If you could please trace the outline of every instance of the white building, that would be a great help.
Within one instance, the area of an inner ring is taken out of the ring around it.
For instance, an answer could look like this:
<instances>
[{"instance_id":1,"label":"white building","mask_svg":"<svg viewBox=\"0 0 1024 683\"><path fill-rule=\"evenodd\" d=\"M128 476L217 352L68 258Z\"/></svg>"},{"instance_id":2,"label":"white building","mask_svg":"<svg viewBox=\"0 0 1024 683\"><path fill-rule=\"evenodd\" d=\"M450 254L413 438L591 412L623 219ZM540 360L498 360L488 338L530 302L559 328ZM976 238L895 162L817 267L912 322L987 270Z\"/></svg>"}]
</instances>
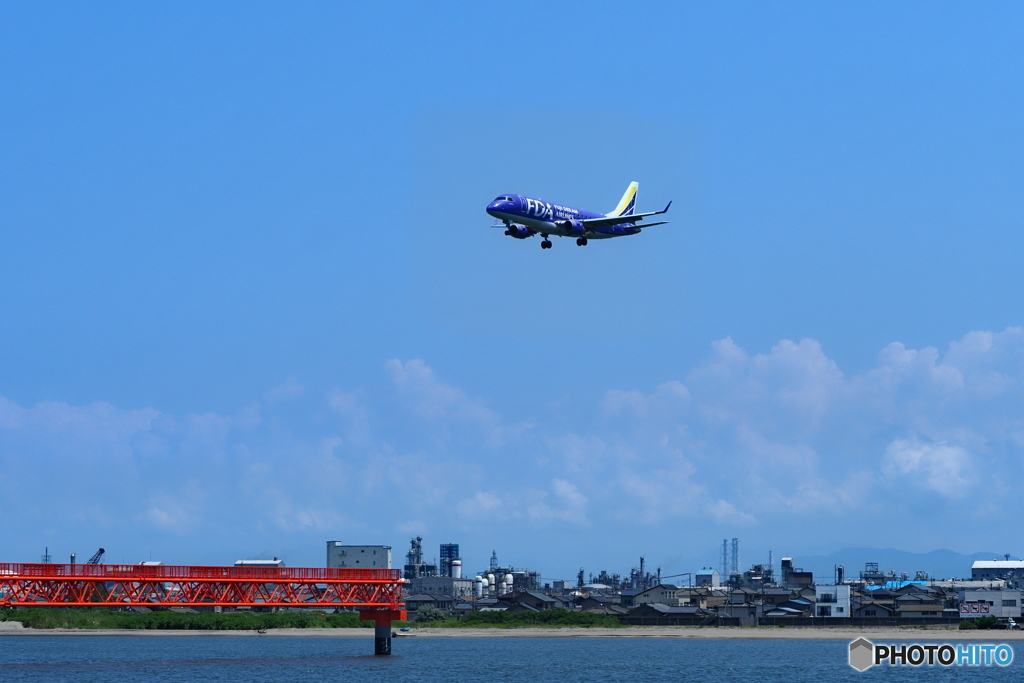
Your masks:
<instances>
[{"instance_id":1,"label":"white building","mask_svg":"<svg viewBox=\"0 0 1024 683\"><path fill-rule=\"evenodd\" d=\"M424 594L446 595L463 598L471 598L474 593L474 580L465 578L443 577L419 577L410 580L407 589L410 594Z\"/></svg>"},{"instance_id":2,"label":"white building","mask_svg":"<svg viewBox=\"0 0 1024 683\"><path fill-rule=\"evenodd\" d=\"M815 617L840 617L844 618L852 616L851 610L850 585L816 585L815 590L816 605L815 610Z\"/></svg>"},{"instance_id":3,"label":"white building","mask_svg":"<svg viewBox=\"0 0 1024 683\"><path fill-rule=\"evenodd\" d=\"M271 560L259 559L253 559L239 560L234 563L234 566L239 567L273 568L280 568L285 567L284 562L276 557Z\"/></svg>"},{"instance_id":4,"label":"white building","mask_svg":"<svg viewBox=\"0 0 1024 683\"><path fill-rule=\"evenodd\" d=\"M1022 615L1021 607L1022 595L1022 590L1004 589L966 589L958 591L961 618L977 618L989 616L999 617L1004 619L1012 617L1018 620Z\"/></svg>"},{"instance_id":5,"label":"white building","mask_svg":"<svg viewBox=\"0 0 1024 683\"><path fill-rule=\"evenodd\" d=\"M379 545L345 545L338 541L327 541L327 560L326 567L331 568L357 568L380 569L391 569L391 546Z\"/></svg>"},{"instance_id":6,"label":"white building","mask_svg":"<svg viewBox=\"0 0 1024 683\"><path fill-rule=\"evenodd\" d=\"M713 568L702 568L695 574L694 583L697 587L702 587L706 586L714 588L720 587L721 583L720 579L721 579L719 572Z\"/></svg>"},{"instance_id":7,"label":"white building","mask_svg":"<svg viewBox=\"0 0 1024 683\"><path fill-rule=\"evenodd\" d=\"M1024 579L1024 561L1018 560L1007 560L985 561L978 560L974 562L972 566L972 580L979 581L986 581L1002 579L1013 580L1019 580Z\"/></svg>"}]
</instances>

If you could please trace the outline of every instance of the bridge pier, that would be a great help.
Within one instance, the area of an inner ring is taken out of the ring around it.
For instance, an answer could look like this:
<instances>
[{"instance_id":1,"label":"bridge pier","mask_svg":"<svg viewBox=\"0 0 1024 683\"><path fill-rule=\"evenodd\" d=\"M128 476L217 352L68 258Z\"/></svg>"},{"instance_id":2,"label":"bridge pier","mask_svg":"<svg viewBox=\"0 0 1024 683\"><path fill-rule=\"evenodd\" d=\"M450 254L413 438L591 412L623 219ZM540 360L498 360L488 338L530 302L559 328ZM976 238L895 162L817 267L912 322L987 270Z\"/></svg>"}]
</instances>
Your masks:
<instances>
[{"instance_id":1,"label":"bridge pier","mask_svg":"<svg viewBox=\"0 0 1024 683\"><path fill-rule=\"evenodd\" d=\"M366 621L373 620L375 624L375 634L374 655L391 655L392 621L406 620L407 616L407 610L385 610L375 609L373 610L365 610L360 612L360 619Z\"/></svg>"},{"instance_id":2,"label":"bridge pier","mask_svg":"<svg viewBox=\"0 0 1024 683\"><path fill-rule=\"evenodd\" d=\"M386 625L375 625L375 634L374 655L391 655L391 624Z\"/></svg>"}]
</instances>

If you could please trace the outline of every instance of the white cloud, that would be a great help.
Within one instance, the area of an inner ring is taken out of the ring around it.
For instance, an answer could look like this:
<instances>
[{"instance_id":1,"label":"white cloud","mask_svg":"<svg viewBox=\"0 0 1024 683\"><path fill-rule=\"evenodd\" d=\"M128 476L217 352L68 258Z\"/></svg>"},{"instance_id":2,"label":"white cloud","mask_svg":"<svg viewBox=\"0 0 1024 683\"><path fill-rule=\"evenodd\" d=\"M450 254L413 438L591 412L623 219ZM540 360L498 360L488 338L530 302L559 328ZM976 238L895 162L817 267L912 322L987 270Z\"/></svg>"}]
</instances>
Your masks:
<instances>
[{"instance_id":1,"label":"white cloud","mask_svg":"<svg viewBox=\"0 0 1024 683\"><path fill-rule=\"evenodd\" d=\"M266 391L263 397L266 402L272 405L292 401L301 397L305 392L305 387L295 378L289 378L281 384Z\"/></svg>"},{"instance_id":2,"label":"white cloud","mask_svg":"<svg viewBox=\"0 0 1024 683\"><path fill-rule=\"evenodd\" d=\"M574 484L562 479L557 479L552 482L553 496L543 493L543 499L530 505L527 511L530 518L536 521L546 522L551 521L581 526L589 526L590 522L586 514L588 499L580 492Z\"/></svg>"},{"instance_id":3,"label":"white cloud","mask_svg":"<svg viewBox=\"0 0 1024 683\"><path fill-rule=\"evenodd\" d=\"M398 392L410 399L413 410L426 419L435 420L447 418L461 421L478 422L489 425L497 422L497 417L493 412L483 406L481 401L469 399L462 390L439 381L431 368L419 359L413 359L403 363L395 358L385 363L385 368Z\"/></svg>"},{"instance_id":4,"label":"white cloud","mask_svg":"<svg viewBox=\"0 0 1024 683\"><path fill-rule=\"evenodd\" d=\"M421 536L427 532L428 526L423 520L408 520L407 521L401 522L395 525L395 530L403 534Z\"/></svg>"},{"instance_id":5,"label":"white cloud","mask_svg":"<svg viewBox=\"0 0 1024 683\"><path fill-rule=\"evenodd\" d=\"M501 498L493 492L485 491L478 491L474 495L459 502L456 506L456 512L460 519L473 524L483 524L503 512L503 504Z\"/></svg>"},{"instance_id":6,"label":"white cloud","mask_svg":"<svg viewBox=\"0 0 1024 683\"><path fill-rule=\"evenodd\" d=\"M679 414L687 408L691 401L690 392L684 384L673 379L656 387L654 393L649 396L637 391L612 390L606 393L602 406L602 413L607 417L612 417L625 413L642 420L658 416L670 416Z\"/></svg>"},{"instance_id":7,"label":"white cloud","mask_svg":"<svg viewBox=\"0 0 1024 683\"><path fill-rule=\"evenodd\" d=\"M891 343L882 350L873 369L845 376L815 340L781 341L765 353L749 353L727 338L714 343L708 358L678 379L669 377L647 390L621 387L579 402L572 416L515 415L509 424L481 400L440 379L423 360L388 361L381 384L388 390L382 399L339 390L313 397L296 381L232 412L169 415L153 408L123 409L100 401L80 407L52 401L25 408L0 396L0 514L26 516L71 535L70 523L121 537L200 534L209 539L254 533L325 536L424 533L454 529L472 538L514 538L522 528L540 532L565 528L656 539L668 529L708 535L753 528L813 536L852 517L874 525L897 517L925 528L959 529L965 505L985 483L986 507L972 506L971 523L1001 521L1017 495L1011 483L1024 476L1024 329L1011 327L1002 332L973 332L950 344L946 352Z\"/></svg>"},{"instance_id":8,"label":"white cloud","mask_svg":"<svg viewBox=\"0 0 1024 683\"><path fill-rule=\"evenodd\" d=\"M195 526L197 519L183 508L171 501L162 501L162 503L152 505L145 510L144 518L155 527L180 534L188 532Z\"/></svg>"},{"instance_id":9,"label":"white cloud","mask_svg":"<svg viewBox=\"0 0 1024 683\"><path fill-rule=\"evenodd\" d=\"M346 435L350 440L360 443L367 443L372 441L370 426L369 411L360 399L354 394L344 392L340 390L334 390L328 394L328 404L347 423L347 431Z\"/></svg>"},{"instance_id":10,"label":"white cloud","mask_svg":"<svg viewBox=\"0 0 1024 683\"><path fill-rule=\"evenodd\" d=\"M901 478L913 485L929 489L949 498L958 499L966 497L972 491L975 481L973 471L971 454L963 447L942 442L938 443L922 443L915 437L907 439L899 438L892 441L886 449L884 472L888 476Z\"/></svg>"},{"instance_id":11,"label":"white cloud","mask_svg":"<svg viewBox=\"0 0 1024 683\"><path fill-rule=\"evenodd\" d=\"M593 434L583 435L568 433L544 439L549 457L540 457L540 462L545 466L552 463L570 473L575 473L587 470L599 470L607 466L612 456L603 440L598 436Z\"/></svg>"},{"instance_id":12,"label":"white cloud","mask_svg":"<svg viewBox=\"0 0 1024 683\"><path fill-rule=\"evenodd\" d=\"M398 395L412 412L435 430L431 438L437 443L449 445L458 440L471 442L478 439L479 433L484 435L486 445L490 448L498 448L504 443L507 433L514 436L523 433L526 424L520 423L507 430L498 415L486 407L482 400L469 398L462 390L437 379L432 369L419 359L413 359L403 363L393 358L384 365Z\"/></svg>"},{"instance_id":13,"label":"white cloud","mask_svg":"<svg viewBox=\"0 0 1024 683\"><path fill-rule=\"evenodd\" d=\"M727 501L719 499L711 503L708 507L709 514L720 524L731 526L746 527L756 525L756 520L753 515L739 511L733 504Z\"/></svg>"}]
</instances>

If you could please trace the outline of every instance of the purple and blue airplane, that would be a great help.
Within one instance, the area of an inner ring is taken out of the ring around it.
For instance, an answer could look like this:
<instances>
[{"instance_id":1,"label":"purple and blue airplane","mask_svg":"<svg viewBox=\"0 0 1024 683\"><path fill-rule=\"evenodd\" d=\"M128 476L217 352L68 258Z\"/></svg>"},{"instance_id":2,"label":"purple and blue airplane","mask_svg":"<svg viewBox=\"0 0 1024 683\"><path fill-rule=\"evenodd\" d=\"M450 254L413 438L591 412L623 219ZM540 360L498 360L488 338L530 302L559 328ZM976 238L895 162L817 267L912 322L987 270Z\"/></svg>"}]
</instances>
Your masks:
<instances>
[{"instance_id":1,"label":"purple and blue airplane","mask_svg":"<svg viewBox=\"0 0 1024 683\"><path fill-rule=\"evenodd\" d=\"M499 220L506 227L505 234L518 239L525 239L536 234L542 235L541 249L549 249L552 245L548 235L576 237L577 246L585 246L589 239L604 239L637 234L644 228L668 223L664 221L643 224L639 223L643 218L666 213L671 205L671 200L664 210L645 213L634 213L637 198L638 182L632 182L613 211L607 214L601 214L550 203L540 200L513 194L499 196L487 206L487 213Z\"/></svg>"}]
</instances>

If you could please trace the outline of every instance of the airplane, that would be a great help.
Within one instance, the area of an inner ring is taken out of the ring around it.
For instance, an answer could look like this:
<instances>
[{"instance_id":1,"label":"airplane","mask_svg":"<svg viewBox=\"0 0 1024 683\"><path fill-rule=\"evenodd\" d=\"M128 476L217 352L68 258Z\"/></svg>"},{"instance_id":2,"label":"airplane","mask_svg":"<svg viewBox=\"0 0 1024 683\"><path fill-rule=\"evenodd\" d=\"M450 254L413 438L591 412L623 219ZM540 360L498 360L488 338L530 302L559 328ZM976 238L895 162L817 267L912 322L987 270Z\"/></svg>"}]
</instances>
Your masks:
<instances>
[{"instance_id":1,"label":"airplane","mask_svg":"<svg viewBox=\"0 0 1024 683\"><path fill-rule=\"evenodd\" d=\"M607 214L601 214L555 204L514 194L502 195L498 197L487 206L487 213L499 220L506 229L504 234L519 239L525 239L536 234L542 235L541 249L550 249L553 243L547 238L551 235L576 237L577 246L586 246L589 239L604 239L637 234L644 228L668 223L664 221L643 224L639 223L643 218L666 213L671 205L671 200L664 210L644 213L635 213L638 183L632 182L613 211ZM496 223L493 227L502 227Z\"/></svg>"}]
</instances>

